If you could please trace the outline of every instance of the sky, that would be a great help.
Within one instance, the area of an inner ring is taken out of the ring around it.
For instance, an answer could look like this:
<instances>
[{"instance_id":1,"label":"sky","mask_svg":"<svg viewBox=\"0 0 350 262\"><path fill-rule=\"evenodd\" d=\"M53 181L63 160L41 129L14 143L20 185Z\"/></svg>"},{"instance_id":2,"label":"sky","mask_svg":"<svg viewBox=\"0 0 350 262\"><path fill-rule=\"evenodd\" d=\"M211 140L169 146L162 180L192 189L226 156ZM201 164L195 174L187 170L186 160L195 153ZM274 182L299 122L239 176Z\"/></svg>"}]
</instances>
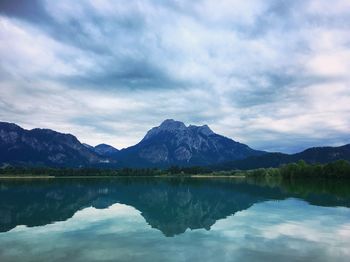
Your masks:
<instances>
[{"instance_id":1,"label":"sky","mask_svg":"<svg viewBox=\"0 0 350 262\"><path fill-rule=\"evenodd\" d=\"M120 149L138 143L149 129L170 118L182 121L186 124L209 125L213 131L248 145L256 149L292 153L314 146L350 144L350 0L344 0L200 0L196 1L174 0L132 0L128 1L88 0L51 0L0 0L0 121L13 122L25 128L42 127L76 135L80 141L91 144L108 143Z\"/></svg>"}]
</instances>

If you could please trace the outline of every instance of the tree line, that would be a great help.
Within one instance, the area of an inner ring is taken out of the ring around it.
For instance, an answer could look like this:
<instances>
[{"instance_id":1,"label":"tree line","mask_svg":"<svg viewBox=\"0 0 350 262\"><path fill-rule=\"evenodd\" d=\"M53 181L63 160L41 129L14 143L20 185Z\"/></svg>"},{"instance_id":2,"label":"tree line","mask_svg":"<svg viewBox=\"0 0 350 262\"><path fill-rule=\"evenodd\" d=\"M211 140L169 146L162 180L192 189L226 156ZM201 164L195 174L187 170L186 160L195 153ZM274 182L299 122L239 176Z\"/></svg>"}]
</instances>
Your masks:
<instances>
[{"instance_id":1,"label":"tree line","mask_svg":"<svg viewBox=\"0 0 350 262\"><path fill-rule=\"evenodd\" d=\"M246 176L255 177L279 177L288 179L301 178L350 178L350 163L345 160L339 160L325 164L307 164L305 161L301 160L296 163L291 163L283 165L278 168L264 168L252 170L244 171L243 172Z\"/></svg>"},{"instance_id":2,"label":"tree line","mask_svg":"<svg viewBox=\"0 0 350 262\"><path fill-rule=\"evenodd\" d=\"M152 168L131 168L113 169L91 168L60 168L38 167L21 167L9 166L0 168L0 176L68 176L66 177L73 176L181 176L205 174L215 176L235 176L258 177L275 177L292 179L297 178L350 178L350 163L345 160L340 160L326 164L308 164L302 160L296 163L292 163L283 165L278 168L262 168L250 170L213 171L206 167L186 167L172 166L166 169Z\"/></svg>"}]
</instances>

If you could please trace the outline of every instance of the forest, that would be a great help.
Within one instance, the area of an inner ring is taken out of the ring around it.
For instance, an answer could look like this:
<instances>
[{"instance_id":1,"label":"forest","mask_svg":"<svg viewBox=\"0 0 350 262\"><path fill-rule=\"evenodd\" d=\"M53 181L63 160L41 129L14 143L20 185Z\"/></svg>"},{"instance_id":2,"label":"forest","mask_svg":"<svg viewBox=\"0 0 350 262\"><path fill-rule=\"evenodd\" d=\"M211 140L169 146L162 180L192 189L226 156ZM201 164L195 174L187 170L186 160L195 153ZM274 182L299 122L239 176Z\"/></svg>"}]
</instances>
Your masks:
<instances>
[{"instance_id":1,"label":"forest","mask_svg":"<svg viewBox=\"0 0 350 262\"><path fill-rule=\"evenodd\" d=\"M350 163L345 160L339 160L325 164L309 164L302 160L295 163L284 164L277 168L263 168L247 170L214 171L207 167L184 167L172 166L166 169L152 168L142 168L138 169L132 168L113 169L91 168L59 168L37 167L21 167L9 166L0 168L0 176L44 176L61 177L112 176L198 176L202 175L209 176L233 176L257 178L272 177L287 179L304 178L350 178Z\"/></svg>"}]
</instances>

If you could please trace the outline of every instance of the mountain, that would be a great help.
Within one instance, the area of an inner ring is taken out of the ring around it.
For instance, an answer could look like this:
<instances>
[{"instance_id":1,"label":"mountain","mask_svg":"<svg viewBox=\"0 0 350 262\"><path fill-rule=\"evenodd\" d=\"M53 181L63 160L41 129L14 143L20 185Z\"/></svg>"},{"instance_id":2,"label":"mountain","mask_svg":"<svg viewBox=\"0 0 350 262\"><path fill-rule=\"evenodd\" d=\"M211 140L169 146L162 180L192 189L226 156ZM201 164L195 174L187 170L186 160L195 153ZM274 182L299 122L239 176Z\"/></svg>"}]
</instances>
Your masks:
<instances>
[{"instance_id":1,"label":"mountain","mask_svg":"<svg viewBox=\"0 0 350 262\"><path fill-rule=\"evenodd\" d=\"M4 163L22 165L31 165L62 166L70 166L75 167L82 166L86 166L105 161L103 158L79 142L77 138L70 134L64 134L48 129L39 129L39 128L28 130L22 128L15 124L3 122L0 122L0 163Z\"/></svg>"},{"instance_id":2,"label":"mountain","mask_svg":"<svg viewBox=\"0 0 350 262\"><path fill-rule=\"evenodd\" d=\"M106 144L101 144L94 147L87 144L82 144L74 135L61 133L48 129L38 129L26 130L15 124L0 121L0 166L5 164L29 166L74 167L128 167L135 168L156 167L161 168L175 165L182 166L207 166L215 170L242 169L249 169L265 167L277 167L283 164L304 160L309 163L325 163L340 159L350 160L350 144L339 147L315 147L296 154L271 153L255 150L246 145L215 133L207 125L199 126L192 125L186 126L183 122L168 119L156 127L150 129L142 140L136 145L120 150Z\"/></svg>"},{"instance_id":3,"label":"mountain","mask_svg":"<svg viewBox=\"0 0 350 262\"><path fill-rule=\"evenodd\" d=\"M118 154L119 150L115 148L112 146L105 144L100 144L96 146L93 149L96 153L102 156L108 157L109 156Z\"/></svg>"},{"instance_id":4,"label":"mountain","mask_svg":"<svg viewBox=\"0 0 350 262\"><path fill-rule=\"evenodd\" d=\"M292 155L292 158L296 159L295 160L295 161L300 160L304 160L311 163L324 163L331 162L337 160L342 159L350 161L350 144L345 145L337 147L316 147L307 149L299 153Z\"/></svg>"},{"instance_id":5,"label":"mountain","mask_svg":"<svg viewBox=\"0 0 350 262\"><path fill-rule=\"evenodd\" d=\"M134 146L121 150L116 158L122 166L145 167L179 165L183 166L204 165L212 164L232 160L243 159L252 156L264 155L266 152L255 150L246 145L215 133L206 125L200 126L191 125L187 126L182 122L170 119L163 121L160 126L152 128L139 143Z\"/></svg>"},{"instance_id":6,"label":"mountain","mask_svg":"<svg viewBox=\"0 0 350 262\"><path fill-rule=\"evenodd\" d=\"M294 154L273 153L269 153L259 156L248 157L248 158L241 160L230 161L216 165L212 165L212 169L220 170L241 169L249 169L260 168L277 167L284 164L295 162L302 160L306 161L308 163L328 163L333 161L342 159L350 161L350 144L345 145L337 147L316 147L310 148L298 153Z\"/></svg>"},{"instance_id":7,"label":"mountain","mask_svg":"<svg viewBox=\"0 0 350 262\"><path fill-rule=\"evenodd\" d=\"M110 145L106 144L100 144L96 146L95 147L85 143L82 144L91 151L95 152L96 153L101 156L106 157L115 156L119 151L119 150Z\"/></svg>"}]
</instances>

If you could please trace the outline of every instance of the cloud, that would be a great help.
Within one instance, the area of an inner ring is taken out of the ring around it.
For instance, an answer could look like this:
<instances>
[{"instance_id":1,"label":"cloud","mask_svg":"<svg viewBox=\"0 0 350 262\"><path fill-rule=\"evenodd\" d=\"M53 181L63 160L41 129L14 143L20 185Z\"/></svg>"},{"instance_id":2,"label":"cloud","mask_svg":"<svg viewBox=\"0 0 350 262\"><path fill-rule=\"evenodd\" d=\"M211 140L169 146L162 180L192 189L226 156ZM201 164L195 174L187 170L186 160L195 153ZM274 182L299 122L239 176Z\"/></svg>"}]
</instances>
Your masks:
<instances>
[{"instance_id":1,"label":"cloud","mask_svg":"<svg viewBox=\"0 0 350 262\"><path fill-rule=\"evenodd\" d=\"M35 1L29 6L26 1L0 1L0 83L2 95L0 99L0 116L3 121L16 122L27 127L46 127L74 133L83 141L93 144L104 142L110 143L119 148L136 143L150 127L157 125L166 118L175 118L190 124L210 124L216 132L246 143L258 149L294 152L312 146L349 144L350 119L348 120L350 95L348 70L350 58L350 18L348 1L338 0L333 2L312 0L306 1L223 1L134 1L124 4L113 1Z\"/></svg>"}]
</instances>

